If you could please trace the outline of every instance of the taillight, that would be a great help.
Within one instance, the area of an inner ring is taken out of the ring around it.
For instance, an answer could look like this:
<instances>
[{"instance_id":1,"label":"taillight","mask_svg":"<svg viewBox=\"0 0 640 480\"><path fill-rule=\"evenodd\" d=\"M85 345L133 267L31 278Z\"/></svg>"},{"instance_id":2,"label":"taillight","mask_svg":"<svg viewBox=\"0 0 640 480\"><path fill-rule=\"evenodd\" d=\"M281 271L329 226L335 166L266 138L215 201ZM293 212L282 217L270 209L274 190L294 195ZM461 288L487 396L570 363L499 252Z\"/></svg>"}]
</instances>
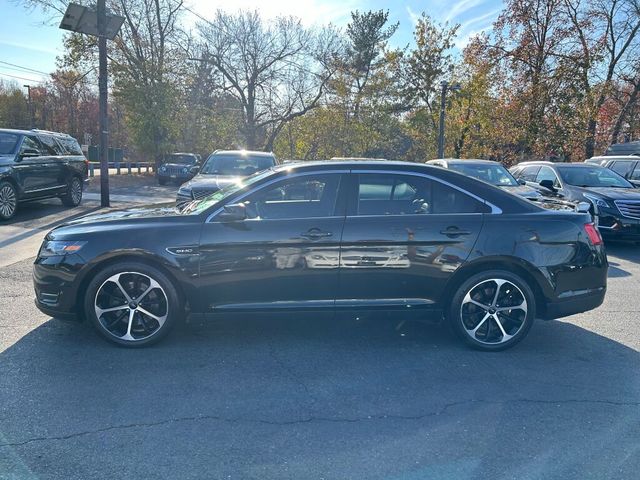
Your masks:
<instances>
[{"instance_id":1,"label":"taillight","mask_svg":"<svg viewBox=\"0 0 640 480\"><path fill-rule=\"evenodd\" d=\"M585 231L591 243L595 246L603 244L603 240L596 226L592 223L588 223L584 225Z\"/></svg>"}]
</instances>

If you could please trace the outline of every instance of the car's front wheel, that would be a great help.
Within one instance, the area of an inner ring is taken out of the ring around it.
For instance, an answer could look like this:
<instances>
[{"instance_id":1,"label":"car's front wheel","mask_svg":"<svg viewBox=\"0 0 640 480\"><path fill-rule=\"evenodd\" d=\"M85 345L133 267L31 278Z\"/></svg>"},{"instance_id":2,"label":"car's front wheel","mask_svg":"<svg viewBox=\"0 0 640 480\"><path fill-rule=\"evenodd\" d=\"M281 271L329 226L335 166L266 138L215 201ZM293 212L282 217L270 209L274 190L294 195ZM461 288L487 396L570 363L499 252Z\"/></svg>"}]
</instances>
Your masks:
<instances>
[{"instance_id":1,"label":"car's front wheel","mask_svg":"<svg viewBox=\"0 0 640 480\"><path fill-rule=\"evenodd\" d=\"M504 270L493 270L474 275L461 284L455 294L447 317L455 332L469 345L480 350L495 351L507 349L518 343L528 334L535 317L535 298L531 288L519 275Z\"/></svg>"},{"instance_id":2,"label":"car's front wheel","mask_svg":"<svg viewBox=\"0 0 640 480\"><path fill-rule=\"evenodd\" d=\"M17 203L18 197L17 192L13 184L3 180L0 184L0 220L7 220L13 217L17 209Z\"/></svg>"},{"instance_id":3,"label":"car's front wheel","mask_svg":"<svg viewBox=\"0 0 640 480\"><path fill-rule=\"evenodd\" d=\"M66 193L60 198L64 206L71 207L76 207L81 203L83 194L83 182L79 177L75 176L71 178L68 184Z\"/></svg>"},{"instance_id":4,"label":"car's front wheel","mask_svg":"<svg viewBox=\"0 0 640 480\"><path fill-rule=\"evenodd\" d=\"M167 334L177 321L182 312L179 297L171 280L162 271L143 263L127 262L112 265L102 270L91 280L86 293L84 305L86 316L101 335L110 341L122 346L131 347L142 347L158 342Z\"/></svg>"}]
</instances>

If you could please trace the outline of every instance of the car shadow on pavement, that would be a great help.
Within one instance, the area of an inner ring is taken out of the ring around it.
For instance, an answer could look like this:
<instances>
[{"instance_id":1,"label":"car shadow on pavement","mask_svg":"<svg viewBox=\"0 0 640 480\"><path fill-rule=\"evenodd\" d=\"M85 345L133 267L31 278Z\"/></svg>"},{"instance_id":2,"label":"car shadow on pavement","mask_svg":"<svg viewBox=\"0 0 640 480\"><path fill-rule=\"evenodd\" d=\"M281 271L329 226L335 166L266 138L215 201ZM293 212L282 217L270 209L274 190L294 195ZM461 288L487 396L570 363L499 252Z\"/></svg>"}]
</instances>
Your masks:
<instances>
[{"instance_id":1,"label":"car shadow on pavement","mask_svg":"<svg viewBox=\"0 0 640 480\"><path fill-rule=\"evenodd\" d=\"M399 324L388 318L332 319L290 315L271 320L245 319L179 326L164 342L152 348L129 350L108 345L85 325L50 320L24 336L0 354L0 471L49 478L380 478L415 479L453 478L578 478L633 477L638 470L638 426L640 419L640 357L637 351L566 321L537 322L526 341L506 352L484 353L468 349L441 327L416 323Z\"/></svg>"}]
</instances>

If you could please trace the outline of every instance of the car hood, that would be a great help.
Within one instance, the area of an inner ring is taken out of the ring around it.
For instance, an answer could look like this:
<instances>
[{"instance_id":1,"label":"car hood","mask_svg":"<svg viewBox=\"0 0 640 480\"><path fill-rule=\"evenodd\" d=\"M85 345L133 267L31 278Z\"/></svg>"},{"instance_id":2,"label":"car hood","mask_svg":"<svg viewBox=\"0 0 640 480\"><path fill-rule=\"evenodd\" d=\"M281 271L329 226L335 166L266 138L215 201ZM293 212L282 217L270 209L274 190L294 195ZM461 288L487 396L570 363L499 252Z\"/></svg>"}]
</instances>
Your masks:
<instances>
[{"instance_id":1,"label":"car hood","mask_svg":"<svg viewBox=\"0 0 640 480\"><path fill-rule=\"evenodd\" d=\"M516 186L500 186L500 188L513 194L518 195L525 198L533 198L538 199L542 196L540 192L533 188L528 186L522 185Z\"/></svg>"},{"instance_id":2,"label":"car hood","mask_svg":"<svg viewBox=\"0 0 640 480\"><path fill-rule=\"evenodd\" d=\"M198 188L214 190L218 190L224 187L237 182L245 177L233 176L216 175L204 174L198 174L187 183L183 184L182 188Z\"/></svg>"},{"instance_id":3,"label":"car hood","mask_svg":"<svg viewBox=\"0 0 640 480\"><path fill-rule=\"evenodd\" d=\"M575 187L584 194L595 194L603 199L618 200L640 200L640 189L609 187Z\"/></svg>"},{"instance_id":4,"label":"car hood","mask_svg":"<svg viewBox=\"0 0 640 480\"><path fill-rule=\"evenodd\" d=\"M164 163L160 165L165 167L180 168L189 168L193 166L194 165L189 164L179 163Z\"/></svg>"}]
</instances>

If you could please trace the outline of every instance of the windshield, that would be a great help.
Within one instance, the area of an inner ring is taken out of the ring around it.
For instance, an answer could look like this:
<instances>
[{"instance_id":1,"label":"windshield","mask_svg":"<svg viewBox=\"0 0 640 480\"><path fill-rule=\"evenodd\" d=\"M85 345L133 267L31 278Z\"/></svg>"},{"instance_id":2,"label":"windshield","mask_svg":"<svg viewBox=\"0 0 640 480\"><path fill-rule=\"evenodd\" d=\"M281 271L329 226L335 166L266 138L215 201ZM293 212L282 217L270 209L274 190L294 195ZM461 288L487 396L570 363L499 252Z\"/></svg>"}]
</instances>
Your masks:
<instances>
[{"instance_id":1,"label":"windshield","mask_svg":"<svg viewBox=\"0 0 640 480\"><path fill-rule=\"evenodd\" d=\"M270 169L262 171L244 179L240 179L236 182L230 184L202 199L198 200L194 200L189 203L180 210L180 213L185 214L200 214L220 202L224 200L229 196L234 194L246 188L268 176L273 174L273 170Z\"/></svg>"},{"instance_id":2,"label":"windshield","mask_svg":"<svg viewBox=\"0 0 640 480\"><path fill-rule=\"evenodd\" d=\"M6 155L14 153L20 136L16 134L0 132L0 155Z\"/></svg>"},{"instance_id":3,"label":"windshield","mask_svg":"<svg viewBox=\"0 0 640 480\"><path fill-rule=\"evenodd\" d=\"M587 165L582 166L576 166L566 167L558 166L557 169L563 181L570 185L584 187L606 187L629 188L633 188L633 185L616 173L606 168Z\"/></svg>"},{"instance_id":4,"label":"windshield","mask_svg":"<svg viewBox=\"0 0 640 480\"><path fill-rule=\"evenodd\" d=\"M449 168L453 170L478 179L497 186L515 186L519 185L515 179L508 171L505 167L499 164L491 164L457 163L455 164L450 164Z\"/></svg>"},{"instance_id":5,"label":"windshield","mask_svg":"<svg viewBox=\"0 0 640 480\"><path fill-rule=\"evenodd\" d=\"M210 174L230 176L248 176L271 167L275 165L274 158L270 156L236 155L228 155L212 154L206 161L201 171L204 174Z\"/></svg>"},{"instance_id":6,"label":"windshield","mask_svg":"<svg viewBox=\"0 0 640 480\"><path fill-rule=\"evenodd\" d=\"M165 157L165 161L168 163L176 163L181 164L192 165L196 163L196 159L193 155L173 154Z\"/></svg>"}]
</instances>

